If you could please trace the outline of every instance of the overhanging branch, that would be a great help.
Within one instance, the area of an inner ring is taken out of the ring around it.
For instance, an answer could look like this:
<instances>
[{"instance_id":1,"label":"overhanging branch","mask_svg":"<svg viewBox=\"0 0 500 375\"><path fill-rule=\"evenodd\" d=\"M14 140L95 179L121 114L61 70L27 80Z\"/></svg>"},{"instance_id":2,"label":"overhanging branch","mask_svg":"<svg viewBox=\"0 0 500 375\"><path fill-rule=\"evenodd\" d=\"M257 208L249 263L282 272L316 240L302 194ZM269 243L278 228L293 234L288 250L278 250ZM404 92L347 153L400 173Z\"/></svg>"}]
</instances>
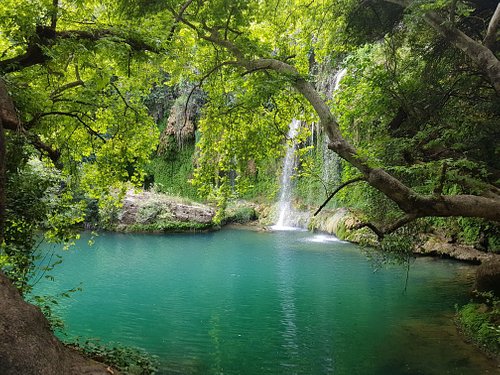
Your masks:
<instances>
[{"instance_id":1,"label":"overhanging branch","mask_svg":"<svg viewBox=\"0 0 500 375\"><path fill-rule=\"evenodd\" d=\"M159 53L160 48L148 43L142 39L110 29L78 30L54 31L56 30L46 26L37 26L36 33L28 45L25 53L12 58L0 61L0 72L5 74L21 70L24 68L44 63L50 60L50 56L43 49L56 43L60 40L76 39L77 40L85 40L95 42L105 39L110 39L117 43L123 43L129 45L134 51L149 51Z\"/></svg>"},{"instance_id":2,"label":"overhanging branch","mask_svg":"<svg viewBox=\"0 0 500 375\"><path fill-rule=\"evenodd\" d=\"M84 121L78 113L67 112L57 111L50 111L52 112L47 112L36 115L29 123L28 128L33 127L34 124L38 122L41 118L51 116L63 116L73 118L75 119L87 129L90 134L98 138L103 142L107 142L105 138Z\"/></svg>"},{"instance_id":3,"label":"overhanging branch","mask_svg":"<svg viewBox=\"0 0 500 375\"><path fill-rule=\"evenodd\" d=\"M21 132L32 145L43 154L47 155L51 160L56 168L61 169L63 165L60 160L61 154L59 150L55 149L41 140L39 136L35 134L33 134L22 128Z\"/></svg>"},{"instance_id":4,"label":"overhanging branch","mask_svg":"<svg viewBox=\"0 0 500 375\"><path fill-rule=\"evenodd\" d=\"M416 215L408 214L403 216L397 220L393 223L387 226L380 229L374 224L370 222L364 222L354 225L351 229L358 230L366 227L373 231L377 235L379 242L387 235L392 233L398 229L404 226L417 219L419 217Z\"/></svg>"},{"instance_id":5,"label":"overhanging branch","mask_svg":"<svg viewBox=\"0 0 500 375\"><path fill-rule=\"evenodd\" d=\"M500 221L500 200L465 194L453 196L433 195L429 196L420 194L382 168L374 167L372 162L366 157L360 154L356 148L346 139L342 135L339 125L326 102L306 77L301 76L295 67L283 61L271 58L256 58L252 55L247 57L242 49L230 40L222 38L216 27L209 28L205 25L198 27L183 17L180 21L196 32L198 37L221 47L236 58L236 64L246 71L264 69L268 69L287 77L293 86L314 108L330 141L328 147L360 171L363 177L369 184L395 203L408 216L402 221L427 216L448 217L453 216L478 217L496 221ZM469 56L479 53L483 57L474 56L475 60L479 62L487 60L493 54L490 50L474 41L455 28L445 25L440 16L431 12L430 16L426 14L426 21L449 38L460 48L467 50ZM410 3L406 0L385 0L405 7ZM498 90L500 93L500 70L498 70ZM495 82L494 68L491 78ZM494 61L500 66L497 59L493 55Z\"/></svg>"},{"instance_id":6,"label":"overhanging branch","mask_svg":"<svg viewBox=\"0 0 500 375\"><path fill-rule=\"evenodd\" d=\"M315 216L321 212L321 211L337 193L345 187L354 183L367 180L363 177L358 177L345 182L338 186L323 203L316 211L313 215L314 216Z\"/></svg>"}]
</instances>

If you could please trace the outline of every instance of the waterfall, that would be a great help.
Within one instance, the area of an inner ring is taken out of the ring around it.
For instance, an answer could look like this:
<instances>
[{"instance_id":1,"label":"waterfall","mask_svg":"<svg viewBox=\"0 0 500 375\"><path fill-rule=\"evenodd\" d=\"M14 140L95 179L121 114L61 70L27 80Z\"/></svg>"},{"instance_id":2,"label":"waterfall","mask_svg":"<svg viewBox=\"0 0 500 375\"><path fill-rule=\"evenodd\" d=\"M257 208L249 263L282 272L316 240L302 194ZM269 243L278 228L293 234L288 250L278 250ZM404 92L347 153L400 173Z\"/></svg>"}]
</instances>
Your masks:
<instances>
[{"instance_id":1,"label":"waterfall","mask_svg":"<svg viewBox=\"0 0 500 375\"><path fill-rule=\"evenodd\" d=\"M332 99L335 95L335 93L338 89L340 84L340 82L347 72L347 69L345 68L343 69L342 69L337 72L336 73L333 78L333 86L331 94Z\"/></svg>"},{"instance_id":2,"label":"waterfall","mask_svg":"<svg viewBox=\"0 0 500 375\"><path fill-rule=\"evenodd\" d=\"M334 186L338 186L341 182L341 161L339 156L335 153L328 149L329 138L325 133L321 146L322 158L323 162L322 169L322 178L326 185L329 192L332 191ZM331 99L335 99L335 94L338 90L342 79L348 71L345 68L338 71L326 81L325 85L328 89L328 94Z\"/></svg>"},{"instance_id":3,"label":"waterfall","mask_svg":"<svg viewBox=\"0 0 500 375\"><path fill-rule=\"evenodd\" d=\"M279 213L278 220L272 229L277 230L288 230L293 229L291 217L292 218L294 214L292 206L292 197L293 189L292 178L296 163L295 156L295 143L294 139L300 124L299 120L294 119L290 124L288 134L288 138L293 140L293 142L288 143L284 160L281 178L279 205Z\"/></svg>"},{"instance_id":4,"label":"waterfall","mask_svg":"<svg viewBox=\"0 0 500 375\"><path fill-rule=\"evenodd\" d=\"M281 178L280 195L278 205L278 219L271 229L276 230L297 230L297 227L306 227L309 220L309 213L295 211L292 206L293 190L293 183L292 179L296 164L295 151L295 138L298 129L301 124L299 120L293 119L289 127L288 138L293 140L293 142L288 143L284 160ZM341 177L341 163L340 158L327 147L329 140L326 133L321 134L319 124L314 123L310 125L311 127L311 136L309 144L314 146L318 152L321 152L323 162L322 165L322 179L325 181L328 192L332 191L334 186L339 186ZM341 69L319 84L320 88L330 99L334 99L335 93L339 88L341 80L346 75L347 69Z\"/></svg>"},{"instance_id":5,"label":"waterfall","mask_svg":"<svg viewBox=\"0 0 500 375\"><path fill-rule=\"evenodd\" d=\"M341 181L341 160L339 156L328 148L329 140L325 133L323 137L321 145L318 145L321 147L322 161L322 178L327 188L329 194L332 191L334 186L338 186Z\"/></svg>"}]
</instances>

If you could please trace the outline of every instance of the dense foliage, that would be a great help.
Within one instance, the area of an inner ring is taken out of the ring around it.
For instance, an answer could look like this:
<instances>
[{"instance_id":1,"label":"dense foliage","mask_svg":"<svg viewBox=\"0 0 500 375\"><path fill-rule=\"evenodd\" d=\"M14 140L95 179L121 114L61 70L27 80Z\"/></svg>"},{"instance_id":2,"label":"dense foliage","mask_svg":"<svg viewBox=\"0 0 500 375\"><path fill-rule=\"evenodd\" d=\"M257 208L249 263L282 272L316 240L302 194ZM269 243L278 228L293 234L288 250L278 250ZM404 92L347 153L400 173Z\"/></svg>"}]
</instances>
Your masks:
<instances>
[{"instance_id":1,"label":"dense foliage","mask_svg":"<svg viewBox=\"0 0 500 375\"><path fill-rule=\"evenodd\" d=\"M3 0L0 4L0 267L26 292L37 260L36 246L41 232L47 240L71 243L91 204L111 211L129 185L141 185L146 174L155 175L156 189L192 197L198 194L215 202L223 210L231 197L275 196L277 161L283 155L289 123L295 118L304 122L295 141L299 146L299 192L306 204L316 204L342 183L357 182L338 193L338 204L356 207L367 221L358 226L369 226L381 238L412 221L432 217L420 225L445 226L468 242L479 244L485 249L498 249L500 210L499 177L500 71L498 33L500 9L496 0L368 0L236 0L168 0L164 1L66 0ZM341 176L324 179L325 153L320 149L328 138L327 148L341 157ZM227 220L241 221L255 214L251 210L234 212ZM388 250L401 243L397 235L382 242ZM173 224L165 220L157 229L170 229ZM336 81L332 77L344 68L344 77ZM155 162L147 166L152 154Z\"/></svg>"},{"instance_id":2,"label":"dense foliage","mask_svg":"<svg viewBox=\"0 0 500 375\"><path fill-rule=\"evenodd\" d=\"M331 141L329 147L346 159L345 179L362 176L371 187L353 196L367 195L369 203L380 202L393 213L384 219L396 220L394 226L385 220L388 232L408 221L425 216L472 216L496 219L498 166L498 151L494 141L498 136L498 109L496 44L488 41L492 29L496 33L496 23L490 21L495 10L495 2L480 5L473 2L420 2L415 5L405 1L370 1L370 9L357 12L363 5L355 1L263 3L250 1L236 2L213 1L205 2L188 1L154 8L156 16L163 11L176 19L170 52L181 58L176 62L188 69L172 72L173 77L201 82L209 98L200 122L199 165L195 172L195 181L205 195L215 197L223 208L225 199L235 193L240 195L249 185L250 166L261 168L267 157L278 157L290 118L315 121L319 118ZM340 66L347 69L339 94L333 97L330 86L320 87L325 75L331 74ZM489 57L488 63L475 57L471 50L484 51ZM359 14L369 16L367 25L359 22ZM308 135L308 129L304 128L302 142ZM375 23L376 27L368 33L366 29Z\"/></svg>"},{"instance_id":3,"label":"dense foliage","mask_svg":"<svg viewBox=\"0 0 500 375\"><path fill-rule=\"evenodd\" d=\"M482 347L491 354L497 356L500 352L500 300L491 293L481 293L478 300L470 303L457 310L457 323L467 337L476 344Z\"/></svg>"},{"instance_id":4,"label":"dense foliage","mask_svg":"<svg viewBox=\"0 0 500 375\"><path fill-rule=\"evenodd\" d=\"M6 170L2 180L2 222L0 233L0 265L25 288L34 263L33 248L37 231L43 229L47 240L68 241L76 235L71 229L85 219L85 201L82 197L98 199L104 201L111 199L110 191L123 191L125 182L140 183L144 174L143 168L156 146L158 133L144 103L153 81L158 75L158 68L152 67L153 57L147 35L130 23L116 7L100 2L3 1L0 7L0 77L6 88L2 92L3 117L1 131L5 141L0 144L6 151ZM6 122L7 102L11 99L15 102L16 113L7 113L14 121Z\"/></svg>"}]
</instances>

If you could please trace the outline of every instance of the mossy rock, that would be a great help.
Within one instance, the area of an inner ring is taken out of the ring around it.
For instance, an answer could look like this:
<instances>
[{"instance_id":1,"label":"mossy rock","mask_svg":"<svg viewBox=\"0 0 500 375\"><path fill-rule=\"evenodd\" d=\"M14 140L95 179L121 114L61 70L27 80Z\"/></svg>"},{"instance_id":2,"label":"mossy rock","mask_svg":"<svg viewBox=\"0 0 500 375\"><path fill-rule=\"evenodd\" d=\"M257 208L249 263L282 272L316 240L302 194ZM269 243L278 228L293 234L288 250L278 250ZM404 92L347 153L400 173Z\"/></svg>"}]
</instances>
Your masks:
<instances>
[{"instance_id":1,"label":"mossy rock","mask_svg":"<svg viewBox=\"0 0 500 375\"><path fill-rule=\"evenodd\" d=\"M355 225L359 222L359 218L353 212L343 208L331 211L325 210L315 217L311 218L309 225L310 230L316 230L332 234L336 236L340 239L365 245L377 245L377 238L375 234L367 228L363 228L358 230L354 230Z\"/></svg>"},{"instance_id":2,"label":"mossy rock","mask_svg":"<svg viewBox=\"0 0 500 375\"><path fill-rule=\"evenodd\" d=\"M234 207L231 207L226 210L225 216L223 220L222 220L224 224L235 223L243 224L257 220L258 216L256 211L254 207L248 206L238 206Z\"/></svg>"}]
</instances>

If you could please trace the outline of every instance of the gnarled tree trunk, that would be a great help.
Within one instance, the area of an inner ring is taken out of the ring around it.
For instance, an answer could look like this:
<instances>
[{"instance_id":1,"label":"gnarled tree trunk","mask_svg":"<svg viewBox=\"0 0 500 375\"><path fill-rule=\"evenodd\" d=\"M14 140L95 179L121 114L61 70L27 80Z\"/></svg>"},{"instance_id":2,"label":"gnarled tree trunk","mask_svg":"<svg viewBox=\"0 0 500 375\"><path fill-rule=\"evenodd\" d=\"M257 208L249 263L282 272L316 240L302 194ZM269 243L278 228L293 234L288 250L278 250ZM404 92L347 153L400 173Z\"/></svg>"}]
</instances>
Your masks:
<instances>
[{"instance_id":1,"label":"gnarled tree trunk","mask_svg":"<svg viewBox=\"0 0 500 375\"><path fill-rule=\"evenodd\" d=\"M19 121L15 109L13 102L9 94L5 84L0 78L0 246L3 242L4 238L6 203L6 182L7 178L6 173L6 145L5 128L9 127L14 129L19 125Z\"/></svg>"},{"instance_id":2,"label":"gnarled tree trunk","mask_svg":"<svg viewBox=\"0 0 500 375\"><path fill-rule=\"evenodd\" d=\"M110 375L110 370L104 365L84 357L78 353L62 344L51 332L48 322L38 308L24 301L17 290L0 271L0 374L5 375L60 375L64 374L73 375Z\"/></svg>"}]
</instances>

